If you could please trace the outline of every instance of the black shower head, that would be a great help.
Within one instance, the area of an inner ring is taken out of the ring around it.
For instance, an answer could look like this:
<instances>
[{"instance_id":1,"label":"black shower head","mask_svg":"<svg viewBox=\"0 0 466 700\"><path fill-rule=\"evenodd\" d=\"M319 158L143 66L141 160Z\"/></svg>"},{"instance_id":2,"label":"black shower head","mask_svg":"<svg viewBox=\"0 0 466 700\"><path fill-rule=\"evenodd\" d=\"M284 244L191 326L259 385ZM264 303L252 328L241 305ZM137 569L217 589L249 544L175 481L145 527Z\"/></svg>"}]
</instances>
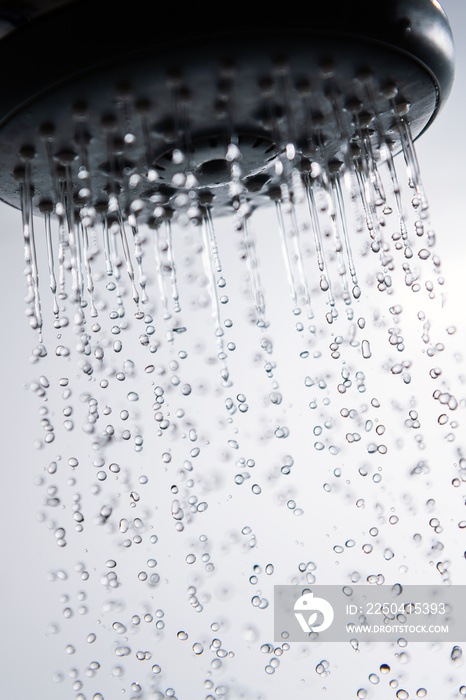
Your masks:
<instances>
[{"instance_id":1,"label":"black shower head","mask_svg":"<svg viewBox=\"0 0 466 700\"><path fill-rule=\"evenodd\" d=\"M5 35L0 43L0 59L5 67L0 100L0 145L3 166L0 175L0 195L4 201L20 207L20 183L26 179L33 189L34 208L55 207L64 181L77 207L90 204L106 208L109 194L124 194L127 208L136 199L143 204L139 215L152 218L154 196L170 207L180 191L215 205L218 211L230 209L236 198L230 169L237 149L241 156L241 180L251 209L273 196L283 174L276 161L283 157L301 172L309 172L312 162L330 174L347 169L359 160L363 135L393 153L403 147L403 128L399 120L407 119L413 139L429 126L450 91L453 78L453 44L448 20L436 0L401 0L307 3L296 14L241 2L219 14L219 6L208 3L190 10L166 2L162 7L135 0L129 6L76 0L69 2L44 2L26 8L18 3L0 3Z\"/></svg>"}]
</instances>

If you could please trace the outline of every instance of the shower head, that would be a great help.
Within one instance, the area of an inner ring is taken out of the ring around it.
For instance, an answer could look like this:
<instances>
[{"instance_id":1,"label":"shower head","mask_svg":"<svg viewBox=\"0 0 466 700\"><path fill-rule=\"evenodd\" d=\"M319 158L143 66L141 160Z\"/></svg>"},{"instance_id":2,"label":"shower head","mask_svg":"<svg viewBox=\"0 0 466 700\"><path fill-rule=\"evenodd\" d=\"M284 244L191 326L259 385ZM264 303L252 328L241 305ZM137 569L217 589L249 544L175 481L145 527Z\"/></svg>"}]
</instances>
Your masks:
<instances>
[{"instance_id":1,"label":"shower head","mask_svg":"<svg viewBox=\"0 0 466 700\"><path fill-rule=\"evenodd\" d=\"M413 255L393 156L403 152L416 211L425 220L428 210L413 142L430 125L451 90L454 68L452 35L447 19L436 0L383 1L374 6L368 1L308 4L298 17L289 13L274 14L241 2L220 21L214 5L205 5L192 17L171 5L149 14L147 3L135 0L128 12L83 0L39 3L29 16L16 12L16 25L0 40L0 59L10 69L0 97L1 200L22 210L30 320L32 327L42 329L33 215L44 214L51 288L57 324L58 307L53 248L58 247L61 297L65 299L65 269L71 269L73 297L80 311L87 306L85 276L92 315L96 315L89 262L98 252L96 225L102 223L107 276L125 259L138 316L143 315L138 302L147 302L139 228L146 225L154 231L155 245L165 249L171 239L171 222L208 226L215 266L219 272L212 216L233 215L234 228L243 231L245 249L253 254L248 222L255 209L276 205L284 251L288 250L280 210L307 201L317 260L319 287L328 293L328 323L338 316L334 299L341 296L347 306L362 294L351 252L351 231L347 221L348 205L361 212L369 233L368 242L374 252L382 251L382 275L391 270L382 228L381 212L398 211L398 231L392 238L407 260ZM339 262L336 279L341 290L334 294L324 242L328 222L333 229ZM308 290L299 305L297 288L292 279L293 255L288 251L287 272L297 314L303 305L311 318ZM258 325L264 323L261 295L257 279L254 294ZM170 273L175 281L175 263L170 254L165 266L157 263L158 277ZM383 166L390 174L391 206L378 169ZM174 311L179 311L178 292L173 284ZM51 220L58 222L58 234L51 233ZM418 237L424 229L422 221L415 228ZM140 271L137 284L133 257ZM162 226L165 243L157 240ZM257 263L250 261L252 277Z\"/></svg>"},{"instance_id":2,"label":"shower head","mask_svg":"<svg viewBox=\"0 0 466 700\"><path fill-rule=\"evenodd\" d=\"M405 0L309 3L298 13L275 12L242 2L219 16L217 5L204 5L191 14L168 2L161 11L137 0L123 11L104 3L60 0L29 5L1 2L0 11L4 36L0 43L0 58L8 68L0 98L0 144L3 166L0 176L0 197L10 205L21 206L21 181L30 183L34 209L50 210L58 205L64 187L76 211L91 205L105 210L110 195L121 196L123 209L137 211L140 220L154 222L154 202L163 205L168 216L194 204L211 204L219 212L238 209L244 214L274 197L292 169L313 176L316 170L332 175L361 167L362 152L373 146L377 160L404 148L430 125L450 91L453 78L453 45L447 18L436 0ZM232 162L241 162L241 183L233 182Z\"/></svg>"}]
</instances>

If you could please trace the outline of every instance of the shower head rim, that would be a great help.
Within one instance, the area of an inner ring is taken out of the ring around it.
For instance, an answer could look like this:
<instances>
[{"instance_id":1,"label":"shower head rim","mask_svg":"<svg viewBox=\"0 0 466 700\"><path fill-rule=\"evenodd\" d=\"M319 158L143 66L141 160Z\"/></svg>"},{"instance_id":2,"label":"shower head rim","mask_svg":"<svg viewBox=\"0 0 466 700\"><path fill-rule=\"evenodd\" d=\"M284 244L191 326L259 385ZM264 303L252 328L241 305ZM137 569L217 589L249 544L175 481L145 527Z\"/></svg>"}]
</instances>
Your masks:
<instances>
[{"instance_id":1,"label":"shower head rim","mask_svg":"<svg viewBox=\"0 0 466 700\"><path fill-rule=\"evenodd\" d=\"M52 11L41 16L16 31L0 42L0 58L3 51L19 55L21 49L39 30L41 43L50 49L50 55L44 59L46 51L39 54L39 60L53 60L53 66L61 74L59 78L46 69L38 68L39 77L43 79L43 89L32 95L26 78L30 69L30 64L18 62L18 68L24 79L17 80L17 88L29 97L16 99L12 91L2 91L11 97L10 106L0 103L0 143L7 138L9 124L14 124L19 115L26 115L26 125L28 115L42 99L50 99L53 113L53 94L57 95L57 103L62 90L96 71L97 65L109 74L114 72L115 82L119 77L119 72L129 58L150 57L154 66L159 59L164 70L183 63L183 59L191 58L191 63L195 64L195 58L189 54L195 50L201 70L205 69L202 56L209 56L209 52L218 58L218 71L225 74L234 71L234 66L224 63L223 59L231 57L236 60L241 52L253 59L259 54L269 51L271 64L283 55L289 55L297 63L306 51L312 55L311 39L320 49L327 44L321 37L330 37L329 48L340 50L345 61L345 53L342 47L348 45L350 55L364 47L367 60L360 62L361 67L367 66L374 53L381 52L376 69L388 58L401 62L402 69L398 69L398 74L403 75L405 65L411 70L415 65L422 82L420 92L429 96L428 114L420 129L414 129L414 139L423 133L436 117L451 88L453 76L452 44L445 45L442 61L426 63L421 51L415 53L409 49L405 40L395 47L387 29L385 36L363 36L360 26L348 26L343 30L341 23L330 32L322 23L328 19L328 9L321 9L321 25L317 22L310 28L298 28L287 23L282 28L268 18L261 24L257 23L252 34L238 36L229 30L215 36L205 29L200 38L210 36L210 42L202 47L199 36L194 38L181 35L170 53L167 48L171 42L165 42L162 46L138 48L132 52L128 46L124 55L106 61L105 66L95 55L89 59L87 67L83 66L78 69L75 56L71 70L65 69L65 61L57 62L53 41L65 21L71 23L78 39L84 30L87 20L86 9L92 5L86 0L73 0ZM30 134L24 128L16 154L9 153L7 164L12 172L19 163L18 152L23 145L29 146L39 136ZM431 9L436 7L428 0L411 0L402 3L404 16L410 7L416 8L423 6ZM435 18L441 25L443 32L451 37L449 26L442 12L436 11ZM278 60L272 69L278 76L285 70ZM367 0L360 0L351 7L358 7L364 11L368 6ZM218 132L218 124L210 122L213 135ZM381 2L379 9L382 16L386 2ZM257 131L257 124L251 124L251 131ZM400 3L391 1L390 5L392 9ZM282 38L276 50L277 36ZM0 183L0 193L4 196L4 188ZM269 138L270 134L263 132L264 138ZM395 21L398 32L400 21ZM97 43L90 41L91 48ZM105 4L99 8L105 11ZM113 21L119 19L112 15ZM180 39L183 46L180 50Z\"/></svg>"},{"instance_id":2,"label":"shower head rim","mask_svg":"<svg viewBox=\"0 0 466 700\"><path fill-rule=\"evenodd\" d=\"M12 114L45 91L77 78L82 73L93 71L114 61L120 62L135 51L145 51L163 54L174 49L183 57L184 47L193 48L207 41L214 47L224 41L238 47L248 42L248 38L260 41L264 35L269 46L276 38L310 41L315 37L324 36L345 40L383 45L388 49L400 52L423 67L438 91L440 107L450 94L454 77L454 46L452 32L446 15L439 3L432 0L379 0L375 10L367 0L350 3L352 11L348 14L348 3L342 0L331 3L321 3L309 10L311 17L303 18L299 26L280 16L275 20L260 11L257 18L255 8L244 5L245 15L249 19L247 30L236 27L228 28L217 22L206 23L207 11L189 21L176 38L161 40L157 36L157 49L149 31L141 40L141 25L135 18L145 3L138 0L132 3L132 14L127 14L122 18L105 3L96 4L90 0L52 0L53 9L41 12L0 40L0 57L5 53L5 65L9 65L10 77L15 69L19 71L17 78L10 79L9 90L4 90L0 102L0 126ZM24 98L12 97L11 106L3 106L13 87L28 90L27 74L31 69L29 57L35 50L34 67L35 79L42 74L49 76L53 67L61 73L51 80L47 77L41 88ZM79 63L64 71L74 44L89 32L89 15L95 25L93 38L99 38L99 42L87 41L86 54L99 49L101 58L95 54L84 66L82 51L76 59ZM54 46L63 26L73 26L72 34L66 34L66 61L57 61L54 48L45 66L41 63L50 47ZM127 48L118 54L114 53L112 31L118 36L118 30L125 32L124 40ZM165 23L169 23L171 9L167 6L164 10ZM419 10L427 15L424 24L419 22ZM422 37L427 34L427 22L430 43L423 44ZM28 55L21 60L21 49L27 49ZM382 21L387 25L381 32L379 25ZM130 33L139 30L135 40ZM17 59L13 62L6 60L13 55ZM365 18L370 7L371 20ZM107 39L113 52L107 49ZM415 19L421 26L413 26ZM414 28L416 37L411 37Z\"/></svg>"}]
</instances>

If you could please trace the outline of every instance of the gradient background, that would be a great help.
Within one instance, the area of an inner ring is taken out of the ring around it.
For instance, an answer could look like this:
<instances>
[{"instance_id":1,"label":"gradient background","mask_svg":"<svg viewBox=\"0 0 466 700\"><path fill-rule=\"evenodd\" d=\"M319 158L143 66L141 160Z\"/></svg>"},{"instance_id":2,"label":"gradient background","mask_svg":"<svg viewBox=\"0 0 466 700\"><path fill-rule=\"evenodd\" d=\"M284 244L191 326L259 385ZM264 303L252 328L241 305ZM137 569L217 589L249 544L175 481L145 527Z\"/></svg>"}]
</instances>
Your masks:
<instances>
[{"instance_id":1,"label":"gradient background","mask_svg":"<svg viewBox=\"0 0 466 700\"><path fill-rule=\"evenodd\" d=\"M56 546L37 523L36 516L40 503L34 480L38 475L37 454L32 445L37 423L37 403L23 386L30 373L28 359L34 340L24 313L23 255L19 214L1 205L2 253L0 257L1 341L1 489L1 532L2 552L1 595L2 647L0 655L0 697L18 700L63 700L74 695L68 684L58 686L51 681L51 674L63 664L63 640L50 638L44 641L48 623L57 616L57 592L47 579L47 571L56 558ZM437 249L443 262L443 267L462 340L466 343L466 320L465 307L466 221L465 200L466 188L464 131L466 106L466 2L462 0L444 0L443 5L449 17L455 39L457 54L457 71L452 95L433 125L416 145L426 191L432 207L432 219L438 235Z\"/></svg>"}]
</instances>

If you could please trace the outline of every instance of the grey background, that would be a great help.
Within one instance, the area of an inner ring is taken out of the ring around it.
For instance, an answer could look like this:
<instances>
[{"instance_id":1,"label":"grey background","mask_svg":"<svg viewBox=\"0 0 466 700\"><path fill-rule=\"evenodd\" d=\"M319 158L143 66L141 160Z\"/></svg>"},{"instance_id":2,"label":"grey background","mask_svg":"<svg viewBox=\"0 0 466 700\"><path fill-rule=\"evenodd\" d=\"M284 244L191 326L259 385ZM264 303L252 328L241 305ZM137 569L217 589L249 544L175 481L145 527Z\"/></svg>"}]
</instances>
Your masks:
<instances>
[{"instance_id":1,"label":"grey background","mask_svg":"<svg viewBox=\"0 0 466 700\"><path fill-rule=\"evenodd\" d=\"M2 492L1 519L2 557L1 594L2 646L0 657L0 696L17 700L63 700L68 689L51 683L51 675L63 654L62 641L50 639L44 645L44 636L48 623L56 616L57 594L47 579L48 562L53 561L56 547L37 524L38 496L34 481L38 470L29 427L37 421L36 404L22 386L29 369L28 362L31 345L31 333L24 315L24 301L23 257L19 214L2 205L0 209L2 252L0 257L1 313L1 448ZM466 189L464 129L466 105L466 4L461 0L444 0L443 5L450 19L456 40L457 54L457 73L452 95L430 130L417 145L425 186L430 199L439 240L438 245L456 312L456 321L464 336L466 329L464 309L465 289L464 273L466 258L465 193ZM415 666L410 666L410 673L415 673Z\"/></svg>"}]
</instances>

